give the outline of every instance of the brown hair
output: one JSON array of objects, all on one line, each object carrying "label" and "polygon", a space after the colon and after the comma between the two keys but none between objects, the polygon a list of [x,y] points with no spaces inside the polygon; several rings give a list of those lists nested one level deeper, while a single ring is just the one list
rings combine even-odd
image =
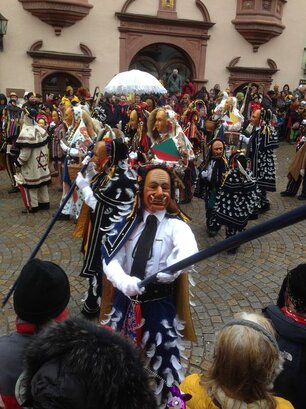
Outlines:
[{"label": "brown hair", "polygon": [[242,313],[235,316],[239,319],[231,322],[224,327],[217,336],[215,346],[213,362],[208,371],[208,374],[202,378],[211,394],[219,387],[230,397],[247,403],[251,403],[260,400],[266,400],[270,409],[276,409],[276,403],[273,397],[269,391],[273,386],[273,382],[282,369],[283,358],[281,356],[274,337],[274,331],[269,321],[261,315],[253,313]]}]

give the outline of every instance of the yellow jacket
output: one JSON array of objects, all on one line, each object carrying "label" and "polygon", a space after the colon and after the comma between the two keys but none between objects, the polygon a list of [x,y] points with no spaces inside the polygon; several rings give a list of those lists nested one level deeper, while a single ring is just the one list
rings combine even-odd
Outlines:
[{"label": "yellow jacket", "polygon": [[[205,385],[201,384],[200,381],[201,379],[199,374],[192,374],[183,381],[180,386],[180,390],[184,393],[188,393],[192,395],[192,399],[186,402],[186,409],[219,409],[212,401],[207,392]],[[242,406],[240,400],[236,406],[232,399],[230,402],[224,402],[222,408],[223,409],[251,409],[260,408],[256,405],[252,404],[243,404]],[[279,397],[275,397],[277,404],[276,409],[295,409],[290,402],[284,399]]]}]

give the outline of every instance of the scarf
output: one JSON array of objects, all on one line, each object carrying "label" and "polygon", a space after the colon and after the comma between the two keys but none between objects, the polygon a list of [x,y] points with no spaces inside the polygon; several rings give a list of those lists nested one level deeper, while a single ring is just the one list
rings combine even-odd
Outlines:
[{"label": "scarf", "polygon": [[216,406],[221,409],[268,409],[269,407],[269,403],[264,400],[260,400],[250,403],[248,403],[231,398],[227,396],[221,388],[217,388],[214,392],[214,397],[217,402],[213,401]]}]

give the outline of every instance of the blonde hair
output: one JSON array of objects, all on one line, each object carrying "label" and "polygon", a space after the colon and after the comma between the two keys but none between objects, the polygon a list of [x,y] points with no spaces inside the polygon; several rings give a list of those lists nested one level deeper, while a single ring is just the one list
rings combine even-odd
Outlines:
[{"label": "blonde hair", "polygon": [[229,397],[248,403],[254,402],[258,400],[266,400],[270,409],[276,409],[276,403],[269,391],[273,386],[273,382],[282,369],[283,359],[278,348],[274,335],[274,331],[272,326],[269,321],[260,314],[244,312],[236,315],[234,320],[225,325],[217,336],[215,346],[213,363],[209,369],[207,376],[202,378],[212,395],[217,388],[221,388]]}]

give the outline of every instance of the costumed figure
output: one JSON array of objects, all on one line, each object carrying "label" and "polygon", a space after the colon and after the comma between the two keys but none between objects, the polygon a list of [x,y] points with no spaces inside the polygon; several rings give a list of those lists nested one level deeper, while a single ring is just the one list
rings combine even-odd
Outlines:
[{"label": "costumed figure", "polygon": [[191,143],[184,133],[177,120],[176,113],[169,108],[165,107],[161,108],[158,108],[152,111],[149,117],[148,124],[148,135],[150,136],[152,143],[148,156],[151,162],[156,164],[165,162],[169,166],[173,167],[176,175],[179,188],[179,199],[185,202],[190,201],[192,197],[191,187],[192,185],[192,181],[190,169],[186,171],[188,167],[189,161],[195,160],[195,157]]},{"label": "costumed figure", "polygon": [[88,316],[96,316],[100,311],[100,305],[102,289],[102,273],[101,244],[103,235],[107,234],[111,234],[114,224],[131,213],[134,204],[137,185],[137,174],[127,165],[128,146],[120,139],[98,141],[94,149],[94,154],[93,163],[89,163],[89,167],[95,166],[94,175],[90,179],[90,168],[85,178],[79,173],[76,180],[77,185],[83,194],[85,203],[89,206],[89,224],[84,239],[83,249],[85,253],[85,257],[83,267],[80,275],[89,279],[89,288],[85,298],[82,310],[83,315]]},{"label": "costumed figure", "polygon": [[[216,198],[215,209],[216,218],[219,223],[226,226],[226,238],[230,237],[244,230],[248,222],[249,217],[253,213],[257,203],[256,180],[252,178],[252,174],[248,169],[247,161],[244,155],[240,152],[233,152],[229,160],[229,170],[226,174],[224,181],[219,190]],[[238,247],[228,250],[229,253],[236,253]]]},{"label": "costumed figure", "polygon": [[57,110],[52,110],[52,121],[50,125],[48,130],[51,137],[51,158],[53,167],[58,179],[58,184],[60,191],[62,188],[62,167],[64,160],[65,155],[60,145],[60,140],[65,139],[66,131],[66,127],[64,123],[64,119],[63,110],[58,108]]},{"label": "costumed figure", "polygon": [[6,169],[11,183],[11,187],[8,191],[8,193],[12,193],[19,192],[14,176],[16,173],[15,166],[16,156],[18,153],[16,150],[16,141],[21,129],[21,124],[22,110],[17,104],[18,97],[16,93],[12,92],[8,103],[4,109],[2,115],[2,127],[6,143]]},{"label": "costumed figure", "polygon": [[16,141],[16,145],[20,151],[16,161],[16,173],[15,177],[20,187],[26,209],[21,212],[25,213],[34,213],[40,210],[48,209],[50,205],[48,187],[51,177],[48,165],[48,132],[36,123],[35,118],[37,111],[32,108],[24,107],[25,113],[23,119],[23,125],[20,133]]},{"label": "costumed figure", "polygon": [[4,94],[0,94],[0,171],[6,169],[6,144],[7,146],[6,140],[6,136],[5,134],[3,124],[4,126],[3,118],[4,110],[7,105],[7,99],[5,95]]},{"label": "costumed figure", "polygon": [[219,119],[219,127],[215,135],[224,141],[226,145],[226,156],[229,157],[232,150],[236,150],[240,142],[239,137],[239,132],[243,124],[244,120],[242,115],[236,107],[237,103],[237,99],[234,97],[227,97],[221,110],[222,111],[218,111]]},{"label": "costumed figure", "polygon": [[221,139],[215,138],[209,145],[207,156],[206,160],[202,162],[199,168],[199,176],[195,192],[195,196],[205,200],[206,218],[206,222],[207,232],[210,237],[213,237],[217,234],[221,227],[220,223],[217,221],[215,211],[216,198],[223,183],[228,169],[228,164],[225,155],[225,144]]},{"label": "costumed figure", "polygon": [[[68,192],[77,172],[82,166],[81,161],[86,155],[88,147],[92,142],[96,135],[94,129],[92,121],[88,113],[79,106],[71,106],[65,110],[65,121],[68,127],[65,142],[62,138],[60,141],[60,145],[66,156],[65,157],[63,175],[63,199]],[[75,190],[73,194],[69,199],[63,209],[58,219],[67,220],[73,215],[77,220],[83,201],[82,192]]]},{"label": "costumed figure", "polygon": [[289,167],[288,174],[288,181],[287,186],[285,191],[281,192],[281,196],[287,196],[294,197],[297,193],[303,180],[301,195],[298,196],[298,200],[306,200],[306,180],[305,176],[306,164],[306,120],[303,120],[302,129],[302,136],[297,146],[297,150],[295,155]]},{"label": "costumed figure", "polygon": [[272,112],[263,108],[254,112],[251,119],[251,123],[253,126],[253,130],[249,138],[244,135],[240,135],[240,140],[247,144],[246,158],[250,159],[250,164],[253,176],[256,180],[258,189],[258,194],[259,198],[258,203],[258,212],[264,212],[270,210],[270,203],[267,197],[267,191],[276,191],[276,183],[275,158],[274,151],[278,146],[278,139],[274,129],[270,123],[272,119]]},{"label": "costumed figure", "polygon": [[[190,104],[188,109],[184,112],[183,117],[186,123],[183,127],[183,130],[185,134],[190,141],[192,145],[195,156],[203,155],[203,158],[205,158],[206,144],[206,135],[204,134],[205,124],[205,120],[207,116],[207,109],[204,101],[200,100],[196,100]],[[186,185],[190,180],[189,171],[191,175],[192,186],[196,183],[197,177],[196,169],[194,160],[188,162],[188,167],[185,171],[185,177],[184,182]],[[190,194],[188,199],[188,197],[185,198],[186,204],[192,196]],[[190,193],[191,188],[187,189]]]},{"label": "costumed figure", "polygon": [[148,136],[147,129],[147,119],[149,114],[146,110],[144,106],[133,104],[128,107],[128,112],[129,121],[126,130],[126,135],[130,140],[130,145],[133,152],[137,152],[141,155],[146,155],[149,149],[151,144],[151,140]]},{"label": "costumed figure", "polygon": [[[141,177],[139,194],[134,211],[125,221],[115,224],[111,232],[104,237],[102,249],[104,273],[117,289],[111,312],[103,323],[110,325],[115,329],[120,330],[133,339],[138,346],[144,349],[151,372],[156,374],[156,394],[159,404],[161,397],[166,398],[169,387],[184,377],[184,369],[180,361],[181,339],[183,335],[190,340],[195,340],[189,307],[188,280],[187,272],[180,271],[174,274],[157,273],[157,282],[147,285],[145,289],[138,286],[142,279],[156,273],[164,268],[197,252],[197,245],[191,229],[181,218],[181,214],[174,200],[174,181],[172,172],[165,165],[149,166]],[[182,320],[186,323],[185,329]]]}]

